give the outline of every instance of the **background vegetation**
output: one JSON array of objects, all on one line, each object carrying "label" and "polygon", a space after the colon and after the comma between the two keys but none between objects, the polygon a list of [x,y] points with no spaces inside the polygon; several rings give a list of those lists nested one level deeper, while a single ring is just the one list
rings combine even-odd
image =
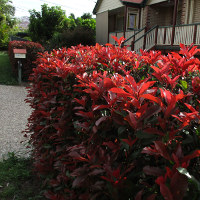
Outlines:
[{"label": "background vegetation", "polygon": [[74,14],[70,14],[69,18],[65,15],[65,11],[60,8],[62,7],[56,6],[50,7],[46,4],[41,6],[41,12],[34,10],[30,10],[30,16],[29,33],[32,41],[41,43],[48,51],[55,48],[66,47],[74,46],[78,44],[89,45],[95,45],[95,38],[96,20],[92,18],[92,15],[88,13],[83,14],[81,17],[75,18]]},{"label": "background vegetation", "polygon": [[[41,5],[41,11],[37,11],[34,9],[29,11],[31,16],[29,17],[30,23],[28,29],[24,29],[20,28],[20,20],[14,17],[15,13],[15,9],[10,0],[0,0],[0,50],[7,50],[9,40],[11,36],[15,36],[30,40],[41,44],[48,50],[56,48],[74,46],[78,44],[89,45],[95,45],[95,36],[96,20],[92,18],[92,15],[88,13],[83,14],[81,17],[76,17],[72,13],[68,18],[65,13],[60,6],[54,6],[50,7],[46,4]],[[24,37],[23,33],[26,35]]]},{"label": "background vegetation", "polygon": [[15,27],[16,23],[16,19],[14,17],[15,12],[15,8],[11,5],[11,1],[7,0],[0,0],[0,49],[6,49],[6,48],[8,44],[10,34],[13,30]]}]

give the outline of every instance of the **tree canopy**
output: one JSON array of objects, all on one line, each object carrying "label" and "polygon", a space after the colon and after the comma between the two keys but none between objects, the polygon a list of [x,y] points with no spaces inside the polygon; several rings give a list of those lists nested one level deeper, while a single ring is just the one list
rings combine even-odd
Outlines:
[{"label": "tree canopy", "polygon": [[67,19],[64,11],[58,6],[49,7],[47,6],[49,5],[45,4],[41,6],[41,12],[36,11],[35,9],[29,11],[30,13],[30,20],[29,29],[30,35],[33,41],[35,41],[43,43],[48,40],[51,39],[56,32],[60,32],[67,24]]},{"label": "tree canopy", "polygon": [[15,17],[14,19],[15,9],[11,3],[13,3],[9,0],[0,0],[0,48],[3,48],[8,45],[7,44],[9,39],[9,33],[14,26],[16,22]]}]

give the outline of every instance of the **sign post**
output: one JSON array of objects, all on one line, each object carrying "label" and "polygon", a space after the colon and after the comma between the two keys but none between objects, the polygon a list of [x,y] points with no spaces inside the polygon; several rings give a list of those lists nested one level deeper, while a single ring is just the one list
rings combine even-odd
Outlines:
[{"label": "sign post", "polygon": [[21,59],[25,59],[26,57],[26,52],[27,54],[26,49],[13,49],[14,57],[14,58],[18,59],[18,63],[17,61],[18,65],[18,83],[21,84],[22,80],[22,63]]}]

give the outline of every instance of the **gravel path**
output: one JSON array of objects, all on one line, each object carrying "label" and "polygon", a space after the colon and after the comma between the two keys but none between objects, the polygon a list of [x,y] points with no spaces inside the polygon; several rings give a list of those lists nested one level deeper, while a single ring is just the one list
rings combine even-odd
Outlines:
[{"label": "gravel path", "polygon": [[[28,152],[31,151],[25,147],[25,143],[27,143],[27,139],[24,138],[22,133],[21,132],[25,129],[28,117],[29,117],[31,112],[31,108],[23,101],[26,97],[27,93],[25,87],[19,86],[10,86],[0,85],[0,159],[2,159],[2,157],[6,156],[8,152],[14,152],[18,155],[24,156],[28,156]],[[26,141],[22,144],[21,141]]]}]

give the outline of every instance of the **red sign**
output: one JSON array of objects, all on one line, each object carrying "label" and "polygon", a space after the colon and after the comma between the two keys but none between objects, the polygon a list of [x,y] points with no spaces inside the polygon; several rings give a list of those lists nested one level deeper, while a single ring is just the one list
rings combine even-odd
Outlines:
[{"label": "red sign", "polygon": [[26,54],[27,53],[26,49],[13,49],[13,53],[16,54]]}]

